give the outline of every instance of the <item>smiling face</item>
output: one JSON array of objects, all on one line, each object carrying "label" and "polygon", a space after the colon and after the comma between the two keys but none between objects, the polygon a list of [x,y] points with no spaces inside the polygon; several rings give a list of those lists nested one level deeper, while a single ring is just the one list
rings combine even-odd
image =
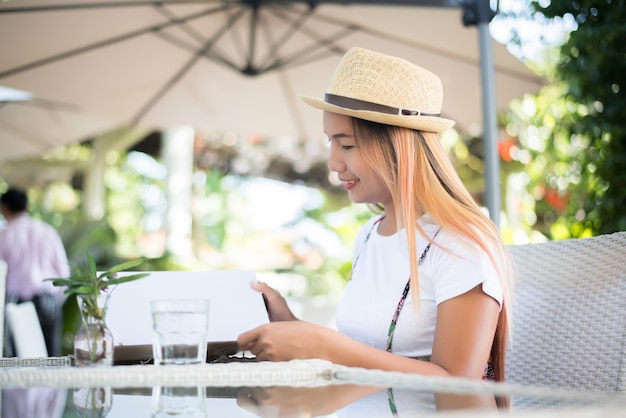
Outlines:
[{"label": "smiling face", "polygon": [[329,139],[330,145],[330,154],[328,164],[329,169],[337,173],[339,180],[343,183],[343,187],[347,190],[350,198],[355,203],[383,204],[387,209],[391,204],[391,194],[380,176],[372,169],[365,156],[362,149],[357,143],[351,119],[350,117],[329,112],[324,112],[323,117],[324,130]]}]

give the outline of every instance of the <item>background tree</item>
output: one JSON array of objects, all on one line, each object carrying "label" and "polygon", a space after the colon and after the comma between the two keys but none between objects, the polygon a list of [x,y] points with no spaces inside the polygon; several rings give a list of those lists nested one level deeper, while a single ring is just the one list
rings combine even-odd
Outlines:
[{"label": "background tree", "polygon": [[623,48],[626,43],[626,2],[622,0],[587,0],[572,2],[553,2],[545,7],[536,4],[536,10],[547,17],[563,16],[568,13],[575,17],[578,27],[561,49],[562,60],[558,67],[558,73],[567,86],[567,97],[580,106],[563,125],[572,137],[581,136],[588,145],[588,152],[583,152],[582,164],[587,170],[583,179],[588,187],[588,198],[581,207],[585,212],[584,226],[596,233],[608,233],[626,229],[626,190],[622,187],[626,180],[626,128],[623,121],[626,111],[626,55]]},{"label": "background tree", "polygon": [[538,228],[553,238],[578,237],[626,230],[626,190],[622,186],[626,181],[626,128],[623,121],[626,111],[626,55],[623,47],[626,43],[626,2],[622,0],[581,0],[573,2],[532,2],[534,14],[551,19],[574,17],[577,27],[553,56],[554,65],[548,67],[548,75],[554,85],[543,90],[532,100],[528,98],[517,104],[509,118],[509,131],[518,137],[520,150],[528,153],[531,157],[527,165],[529,192],[537,198],[536,208]]}]

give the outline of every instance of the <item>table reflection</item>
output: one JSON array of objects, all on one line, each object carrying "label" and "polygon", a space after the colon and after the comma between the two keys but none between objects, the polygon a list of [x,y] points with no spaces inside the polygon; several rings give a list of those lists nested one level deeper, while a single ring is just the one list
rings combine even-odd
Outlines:
[{"label": "table reflection", "polygon": [[[299,362],[287,365],[261,364],[245,367],[179,367],[165,368],[142,366],[125,368],[87,369],[62,368],[22,369],[8,368],[0,371],[0,384],[19,386],[54,384],[62,387],[3,388],[2,393],[2,418],[151,417],[172,417],[290,418],[325,417],[343,418],[426,417],[452,411],[458,417],[482,417],[501,412],[509,416],[565,417],[574,410],[580,412],[589,411],[586,416],[625,416],[626,399],[615,394],[572,391],[447,379],[435,379],[405,374],[393,376],[392,389],[388,373],[367,372],[367,380],[359,369],[350,378],[343,367],[333,373],[317,372],[310,376],[308,367],[314,367],[315,363],[306,363],[307,367],[301,368]],[[510,401],[510,407],[498,408],[494,393]],[[289,371],[288,375],[274,374],[278,370],[285,370],[286,365]],[[109,385],[104,387],[87,387],[95,382]]]},{"label": "table reflection", "polygon": [[193,417],[202,418],[207,417],[206,404],[205,406],[206,391],[205,387],[175,387],[164,386],[153,388],[151,403],[152,407],[152,418],[162,418],[174,416],[181,417]]},{"label": "table reflection", "polygon": [[113,389],[108,388],[87,388],[63,389],[49,388],[5,389],[2,396],[2,418],[74,418],[111,418],[133,416],[149,416],[153,418],[172,417],[206,417],[213,416],[244,417],[300,418],[326,416],[341,418],[394,417],[393,411],[390,407],[390,391],[399,416],[416,416],[435,412],[439,409],[496,408],[492,396],[437,394],[427,391],[419,391],[350,384],[333,384],[310,387],[273,386],[269,387],[206,387],[202,386],[182,387],[160,386],[152,388]]},{"label": "table reflection", "polygon": [[484,411],[497,409],[494,395],[464,395],[404,389],[398,389],[350,384],[309,388],[273,387],[242,388],[237,396],[237,405],[260,417],[279,417],[284,418],[325,416],[333,413],[339,418],[354,418],[406,416],[418,416],[435,413],[442,410],[467,410]]},{"label": "table reflection", "polygon": [[46,388],[36,387],[34,388],[24,388],[6,389],[2,390],[2,399],[1,410],[3,418],[59,418],[63,416],[67,395],[67,390],[63,388]]},{"label": "table reflection", "polygon": [[[343,408],[347,405],[363,398],[367,398],[384,391],[384,388],[368,386],[350,385],[328,385],[330,386],[296,388],[292,387],[261,387],[241,388],[237,394],[237,405],[256,416],[263,417],[312,417],[330,414]],[[375,397],[370,400],[378,403]]]},{"label": "table reflection", "polygon": [[110,387],[105,387],[103,388],[78,388],[73,390],[72,400],[75,409],[79,417],[84,418],[101,418],[106,417],[112,407],[113,397],[112,391]]}]

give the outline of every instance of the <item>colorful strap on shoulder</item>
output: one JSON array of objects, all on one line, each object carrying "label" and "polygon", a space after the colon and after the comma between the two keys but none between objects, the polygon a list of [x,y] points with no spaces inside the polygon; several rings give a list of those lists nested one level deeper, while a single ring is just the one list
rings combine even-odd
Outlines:
[{"label": "colorful strap on shoulder", "polygon": [[[390,352],[392,351],[393,338],[398,318],[402,309],[410,289],[410,276],[406,284],[393,316],[388,330],[387,347],[387,351]],[[428,244],[419,259],[418,264],[421,265],[431,247],[432,243],[437,236],[440,231],[440,228],[434,235],[432,239]]]},{"label": "colorful strap on shoulder", "polygon": [[354,271],[356,267],[362,251],[365,247],[370,238],[371,235],[373,231],[377,224],[381,222],[385,217],[386,216],[382,215],[375,221],[373,223],[368,231],[367,235],[366,236],[357,253],[353,262],[351,276]]}]

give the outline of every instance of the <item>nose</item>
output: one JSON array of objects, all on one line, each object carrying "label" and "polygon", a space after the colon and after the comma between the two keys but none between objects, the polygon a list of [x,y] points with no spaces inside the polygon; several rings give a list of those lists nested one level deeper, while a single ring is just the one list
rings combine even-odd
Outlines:
[{"label": "nose", "polygon": [[331,142],[328,163],[328,167],[330,171],[339,173],[345,171],[346,167],[338,151],[338,146],[335,142]]}]

